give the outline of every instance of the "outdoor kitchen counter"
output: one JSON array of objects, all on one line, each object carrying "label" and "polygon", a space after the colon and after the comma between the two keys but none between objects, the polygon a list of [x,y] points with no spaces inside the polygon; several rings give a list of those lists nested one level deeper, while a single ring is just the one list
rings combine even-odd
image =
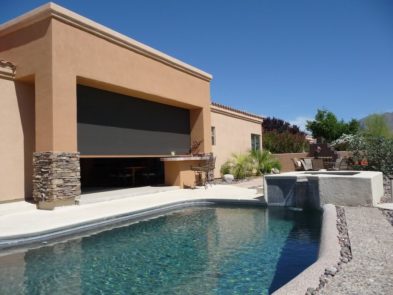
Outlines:
[{"label": "outdoor kitchen counter", "polygon": [[181,188],[188,187],[195,187],[195,172],[191,170],[191,166],[195,166],[208,159],[208,156],[171,156],[169,157],[160,158],[161,161],[164,162],[165,176],[165,184],[172,186],[180,186]]}]

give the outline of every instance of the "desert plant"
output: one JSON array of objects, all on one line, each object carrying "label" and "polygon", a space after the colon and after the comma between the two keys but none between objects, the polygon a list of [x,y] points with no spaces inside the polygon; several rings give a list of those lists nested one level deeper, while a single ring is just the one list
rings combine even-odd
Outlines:
[{"label": "desert plant", "polygon": [[393,139],[386,138],[382,137],[364,137],[357,135],[350,141],[349,146],[352,151],[354,163],[358,163],[365,159],[367,160],[367,164],[361,168],[368,170],[380,171],[387,175],[393,175]]},{"label": "desert plant", "polygon": [[248,154],[233,154],[232,157],[232,164],[233,162],[232,173],[236,179],[243,179],[248,176],[252,175],[253,166],[250,158]]},{"label": "desert plant", "polygon": [[344,134],[341,136],[332,142],[331,142],[330,146],[334,148],[335,150],[340,151],[345,151],[349,150],[350,143],[353,142],[354,142],[355,138],[357,135],[349,134]]},{"label": "desert plant", "polygon": [[237,179],[243,179],[247,177],[252,175],[254,167],[251,159],[249,155],[247,154],[233,154],[231,158],[226,162],[222,165],[220,170],[223,175],[226,174],[232,174]]},{"label": "desert plant", "polygon": [[231,158],[226,162],[222,165],[220,171],[222,175],[228,174],[232,174],[237,179],[243,179],[250,176],[255,175],[259,175],[271,172],[273,168],[280,170],[281,166],[278,160],[273,157],[269,151],[252,150],[247,153],[243,154],[233,154]]},{"label": "desert plant", "polygon": [[253,150],[252,149],[249,153],[250,158],[255,170],[256,170],[258,175],[269,173],[271,173],[272,169],[275,168],[279,170],[281,169],[281,165],[279,161],[275,158],[272,155],[269,151]]},{"label": "desert plant", "polygon": [[227,161],[221,166],[220,171],[221,175],[230,174],[232,174],[233,163],[232,162],[228,160],[229,161]]}]

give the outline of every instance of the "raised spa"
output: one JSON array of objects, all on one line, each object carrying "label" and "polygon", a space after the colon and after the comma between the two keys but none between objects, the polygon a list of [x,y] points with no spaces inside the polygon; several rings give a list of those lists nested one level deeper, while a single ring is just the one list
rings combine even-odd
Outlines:
[{"label": "raised spa", "polygon": [[308,212],[292,211],[285,208],[271,208],[195,207],[176,211],[170,214],[109,230],[96,234],[24,251],[0,257],[0,294],[268,294],[279,288],[305,269],[317,259],[319,246],[321,223],[321,211]]},{"label": "raised spa", "polygon": [[283,206],[309,208],[320,208],[325,204],[332,204],[346,206],[374,206],[379,203],[383,195],[383,176],[381,172],[365,171],[308,171],[304,172],[292,172],[265,176],[265,192],[266,200],[269,206]]}]

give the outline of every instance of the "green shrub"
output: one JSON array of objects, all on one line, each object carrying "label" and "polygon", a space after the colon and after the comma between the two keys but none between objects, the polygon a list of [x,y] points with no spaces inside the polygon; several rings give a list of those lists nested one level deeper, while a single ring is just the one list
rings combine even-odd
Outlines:
[{"label": "green shrub", "polygon": [[335,150],[340,151],[345,151],[349,150],[350,146],[350,143],[356,139],[354,138],[358,135],[348,134],[343,134],[337,139],[332,142],[331,142],[330,146],[334,148]]},{"label": "green shrub", "polygon": [[229,160],[225,162],[221,167],[220,171],[221,175],[230,174],[231,174],[233,165],[231,161],[230,162]]},{"label": "green shrub", "polygon": [[244,178],[252,175],[253,166],[250,158],[249,155],[245,154],[234,154],[232,157],[232,164],[233,162],[232,173],[236,179],[241,179],[245,179]]},{"label": "green shrub", "polygon": [[222,175],[228,174],[232,174],[237,179],[243,179],[247,177],[255,175],[259,175],[271,172],[273,168],[280,169],[282,168],[278,160],[273,157],[270,152],[266,151],[255,150],[245,154],[233,154],[231,159],[225,162],[221,167],[220,171]]},{"label": "green shrub", "polygon": [[222,165],[220,170],[222,175],[227,174],[232,174],[237,179],[243,179],[247,177],[252,175],[253,167],[251,159],[248,154],[233,154],[231,158],[226,162]]},{"label": "green shrub", "polygon": [[272,169],[274,168],[280,170],[281,170],[281,165],[279,161],[275,158],[272,155],[269,151],[253,150],[251,150],[249,154],[249,155],[254,166],[254,168],[257,172],[257,175],[265,174],[267,173],[271,173]]},{"label": "green shrub", "polygon": [[279,133],[275,131],[267,131],[263,133],[263,148],[273,153],[296,153],[305,151],[308,147],[308,143],[304,135],[300,134],[293,134],[289,132],[285,132]]},{"label": "green shrub", "polygon": [[359,166],[363,169],[368,170],[380,171],[387,175],[393,175],[393,139],[381,137],[370,137],[354,136],[352,140],[350,141],[349,146],[352,151],[353,155],[353,162],[358,163],[365,159],[367,160],[367,165]]}]

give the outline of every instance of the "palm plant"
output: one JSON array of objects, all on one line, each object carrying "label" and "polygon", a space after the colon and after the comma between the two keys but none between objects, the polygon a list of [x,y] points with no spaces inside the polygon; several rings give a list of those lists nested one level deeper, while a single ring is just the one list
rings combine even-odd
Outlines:
[{"label": "palm plant", "polygon": [[252,175],[252,171],[253,167],[252,162],[250,158],[247,154],[233,154],[233,165],[234,163],[233,169],[233,173],[235,177],[235,178],[240,179],[244,179],[244,178]]},{"label": "palm plant", "polygon": [[255,169],[258,171],[258,175],[262,174],[271,173],[272,169],[274,168],[279,170],[281,169],[281,165],[279,161],[275,158],[272,155],[269,151],[253,150],[252,149],[249,153],[249,157],[250,157]]},{"label": "palm plant", "polygon": [[277,159],[275,159],[269,151],[253,150],[248,153],[244,154],[232,154],[232,158],[230,159],[221,166],[221,175],[232,174],[237,179],[243,179],[250,176],[255,175],[261,175],[272,172],[272,168],[281,169],[281,165]]}]

